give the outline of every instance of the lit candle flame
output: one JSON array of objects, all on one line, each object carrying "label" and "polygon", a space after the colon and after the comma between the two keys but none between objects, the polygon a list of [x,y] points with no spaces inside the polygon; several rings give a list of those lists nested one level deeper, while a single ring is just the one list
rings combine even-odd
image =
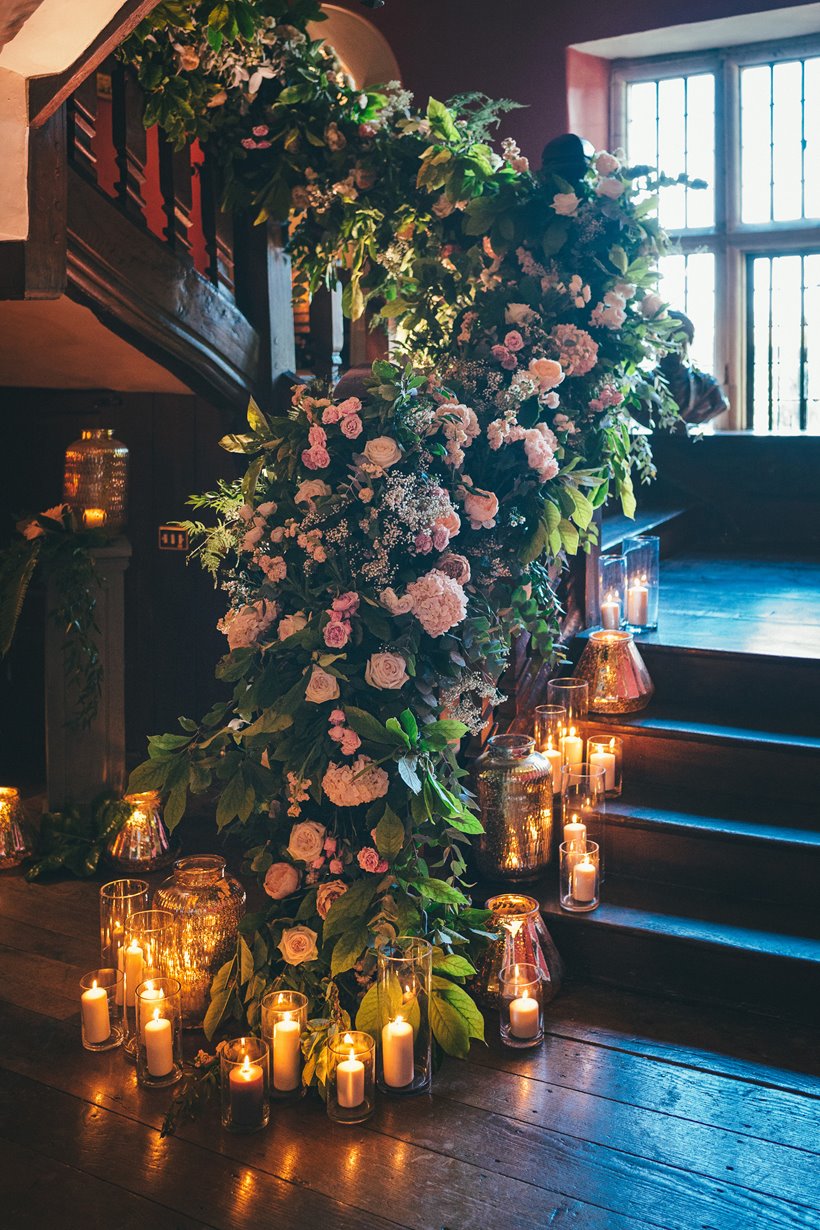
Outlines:
[{"label": "lit candle flame", "polygon": [[158,1007],[153,1010],[153,1020],[157,1022],[160,1018],[160,1010]]},{"label": "lit candle flame", "polygon": [[285,1011],[283,1018],[284,1021],[289,1022],[292,1020],[293,1015],[291,1011]]},{"label": "lit candle flame", "polygon": [[246,1080],[251,1080],[251,1068],[249,1055],[246,1052],[241,1069],[241,1075]]},{"label": "lit candle flame", "polygon": [[353,1042],[352,1036],[348,1031],[345,1035],[343,1040],[344,1044],[348,1046],[352,1046]]},{"label": "lit candle flame", "polygon": [[97,981],[98,980],[94,979],[92,985],[92,989],[96,990],[98,985]]}]

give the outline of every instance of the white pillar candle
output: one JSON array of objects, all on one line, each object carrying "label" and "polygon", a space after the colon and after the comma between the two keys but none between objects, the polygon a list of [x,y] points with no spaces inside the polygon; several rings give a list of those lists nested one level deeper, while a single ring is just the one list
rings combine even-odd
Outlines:
[{"label": "white pillar candle", "polygon": [[549,761],[552,773],[552,779],[553,793],[560,793],[561,787],[561,771],[563,760],[562,753],[550,744],[541,754]]},{"label": "white pillar candle", "polygon": [[274,1088],[281,1092],[291,1092],[301,1085],[301,1030],[299,1021],[292,1018],[290,1013],[286,1013],[283,1019],[275,1022],[273,1032],[273,1080]]},{"label": "white pillar candle", "polygon": [[563,830],[563,839],[569,848],[577,852],[585,852],[586,844],[586,826],[580,822],[577,815],[573,814],[569,823],[565,824]]},{"label": "white pillar candle", "polygon": [[260,1065],[251,1063],[249,1056],[245,1055],[242,1065],[232,1068],[229,1075],[229,1093],[231,1120],[235,1127],[255,1128],[261,1125],[264,1117],[264,1074]]},{"label": "white pillar candle", "polygon": [[115,965],[118,971],[123,975],[122,979],[118,980],[116,988],[116,1002],[118,1006],[122,1007],[123,1003],[123,990],[125,970],[125,948],[121,944],[116,951],[116,958]]},{"label": "white pillar candle", "polygon": [[648,586],[636,583],[627,589],[627,621],[630,625],[639,626],[645,626],[648,622]]},{"label": "white pillar candle", "polygon": [[340,1062],[337,1066],[337,1095],[339,1106],[345,1109],[353,1109],[361,1105],[365,1096],[365,1070],[363,1062],[357,1059],[354,1048],[351,1044],[348,1059]]},{"label": "white pillar candle", "polygon": [[382,1055],[384,1080],[388,1086],[400,1088],[411,1084],[414,1078],[414,1042],[412,1025],[398,1015],[394,1020],[384,1025],[382,1029]]},{"label": "white pillar candle", "polygon": [[125,951],[124,963],[125,975],[125,1001],[127,1007],[133,1007],[135,1003],[135,989],[143,979],[143,950],[134,939]]},{"label": "white pillar candle", "polygon": [[616,757],[614,753],[603,749],[599,749],[589,754],[589,762],[591,766],[605,769],[605,779],[604,786],[606,791],[614,790],[616,786]]},{"label": "white pillar candle", "polygon": [[618,600],[610,596],[606,601],[601,604],[601,624],[604,629],[617,630],[620,628],[621,618],[621,605]]},{"label": "white pillar candle", "polygon": [[153,986],[149,981],[139,996],[139,1020],[138,1025],[140,1033],[144,1032],[146,1024],[151,1020],[155,1008],[160,1006],[157,1001],[164,1000],[164,991]]},{"label": "white pillar candle", "polygon": [[173,1046],[171,1021],[159,1016],[160,1010],[157,1006],[153,1011],[153,1018],[145,1023],[142,1036],[146,1050],[146,1063],[149,1075],[158,1078],[168,1075],[173,1067]]},{"label": "white pillar candle", "polygon": [[597,869],[591,861],[583,861],[576,864],[572,872],[572,895],[575,901],[583,903],[588,903],[594,900],[596,895]]},{"label": "white pillar candle", "polygon": [[564,764],[577,765],[583,763],[583,739],[576,734],[576,730],[573,725],[560,739],[560,749]]},{"label": "white pillar candle", "polygon": [[83,992],[81,999],[81,1008],[83,1028],[86,1041],[94,1046],[107,1041],[111,1032],[107,990],[97,986],[96,979],[91,988]]},{"label": "white pillar candle", "polygon": [[536,1037],[539,1030],[539,1005],[537,1000],[525,989],[520,996],[510,1002],[510,1031],[516,1038],[525,1039]]}]

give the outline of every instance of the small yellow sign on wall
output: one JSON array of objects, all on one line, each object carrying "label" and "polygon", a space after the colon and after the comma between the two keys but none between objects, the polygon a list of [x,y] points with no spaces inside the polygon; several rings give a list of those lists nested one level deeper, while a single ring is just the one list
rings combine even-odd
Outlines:
[{"label": "small yellow sign on wall", "polygon": [[187,552],[189,548],[189,535],[187,530],[174,525],[160,525],[158,529],[158,550]]}]

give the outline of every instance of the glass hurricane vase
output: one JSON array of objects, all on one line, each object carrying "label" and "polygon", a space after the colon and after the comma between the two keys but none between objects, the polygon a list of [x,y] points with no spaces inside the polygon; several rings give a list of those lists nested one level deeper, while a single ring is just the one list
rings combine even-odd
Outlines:
[{"label": "glass hurricane vase", "polygon": [[494,914],[488,928],[498,932],[498,938],[485,949],[479,964],[477,977],[473,979],[470,989],[478,1001],[488,1008],[498,1008],[500,988],[500,974],[503,967],[524,963],[534,965],[539,971],[544,1002],[552,1000],[559,992],[563,975],[563,963],[541,915],[537,899],[515,892],[506,892],[489,898],[485,905]]}]

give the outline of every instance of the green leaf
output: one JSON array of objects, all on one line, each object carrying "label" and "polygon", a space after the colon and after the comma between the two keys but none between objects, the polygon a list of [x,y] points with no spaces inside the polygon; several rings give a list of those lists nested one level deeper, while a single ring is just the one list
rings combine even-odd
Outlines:
[{"label": "green leaf", "polygon": [[629,263],[627,255],[624,249],[619,245],[613,245],[609,251],[609,259],[613,266],[622,274],[626,273]]},{"label": "green leaf", "polygon": [[583,492],[573,487],[566,487],[575,505],[573,516],[574,523],[581,529],[587,529],[594,515],[594,508],[592,503]]},{"label": "green leaf", "polygon": [[170,758],[158,758],[146,761],[136,767],[129,776],[128,793],[141,793],[153,790],[163,790],[165,785],[168,774],[174,760]]},{"label": "green leaf", "polygon": [[233,987],[229,987],[215,995],[212,998],[203,1023],[203,1029],[207,1038],[212,1039],[224,1016],[233,994]]},{"label": "green leaf", "polygon": [[252,952],[246,941],[241,934],[238,941],[239,949],[239,984],[245,984],[250,980],[254,972],[254,961]]},{"label": "green leaf", "polygon": [[404,737],[398,739],[375,718],[365,710],[352,706],[345,705],[344,709],[349,726],[362,738],[374,743],[390,746],[404,745]]},{"label": "green leaf", "polygon": [[468,899],[461,890],[439,879],[426,879],[415,882],[420,894],[426,899],[442,904],[465,905],[469,904]]},{"label": "green leaf", "polygon": [[448,987],[439,989],[436,993],[453,1007],[465,1021],[470,1036],[480,1041],[484,1041],[484,1020],[481,1012],[469,994],[460,986],[452,984]]},{"label": "green leaf", "polygon": [[327,941],[345,930],[352,922],[361,920],[370,906],[376,891],[378,880],[374,877],[354,882],[345,893],[333,902],[323,927],[323,940]]},{"label": "green leaf", "polygon": [[369,935],[368,926],[361,924],[351,930],[343,933],[339,938],[333,950],[331,965],[331,977],[335,977],[353,967],[368,945]]},{"label": "green leaf", "polygon": [[448,974],[458,977],[470,977],[476,974],[476,969],[467,958],[459,954],[451,953],[438,958],[434,958],[433,967],[436,972]]},{"label": "green leaf", "polygon": [[579,536],[578,531],[572,523],[566,519],[562,519],[559,524],[558,530],[560,534],[563,547],[571,556],[577,553],[579,542]]},{"label": "green leaf", "polygon": [[470,1031],[465,1019],[443,994],[435,991],[430,995],[429,1011],[431,1028],[436,1039],[447,1054],[464,1059],[468,1057],[470,1046]]},{"label": "green leaf", "polygon": [[378,1038],[381,1025],[377,985],[374,983],[365,994],[356,1013],[355,1023],[356,1029],[371,1034],[374,1038]]},{"label": "green leaf", "polygon": [[404,825],[398,816],[388,806],[375,829],[375,839],[378,852],[389,861],[393,861],[400,852],[403,847],[406,837]]},{"label": "green leaf", "polygon": [[247,420],[249,425],[254,432],[261,433],[268,431],[268,425],[265,417],[254,398],[250,396],[247,414]]},{"label": "green leaf", "polygon": [[454,142],[458,140],[459,134],[451,113],[443,103],[431,97],[428,102],[426,115],[434,131],[445,140]]},{"label": "green leaf", "polygon": [[349,319],[356,320],[363,315],[365,308],[365,302],[358,277],[351,277],[350,281],[345,285],[342,295],[342,307],[343,315]]},{"label": "green leaf", "polygon": [[239,768],[229,780],[219,799],[216,814],[217,826],[220,830],[227,824],[237,817],[243,822],[248,818],[255,802],[255,792],[253,788],[246,780],[243,768],[240,764]]}]

